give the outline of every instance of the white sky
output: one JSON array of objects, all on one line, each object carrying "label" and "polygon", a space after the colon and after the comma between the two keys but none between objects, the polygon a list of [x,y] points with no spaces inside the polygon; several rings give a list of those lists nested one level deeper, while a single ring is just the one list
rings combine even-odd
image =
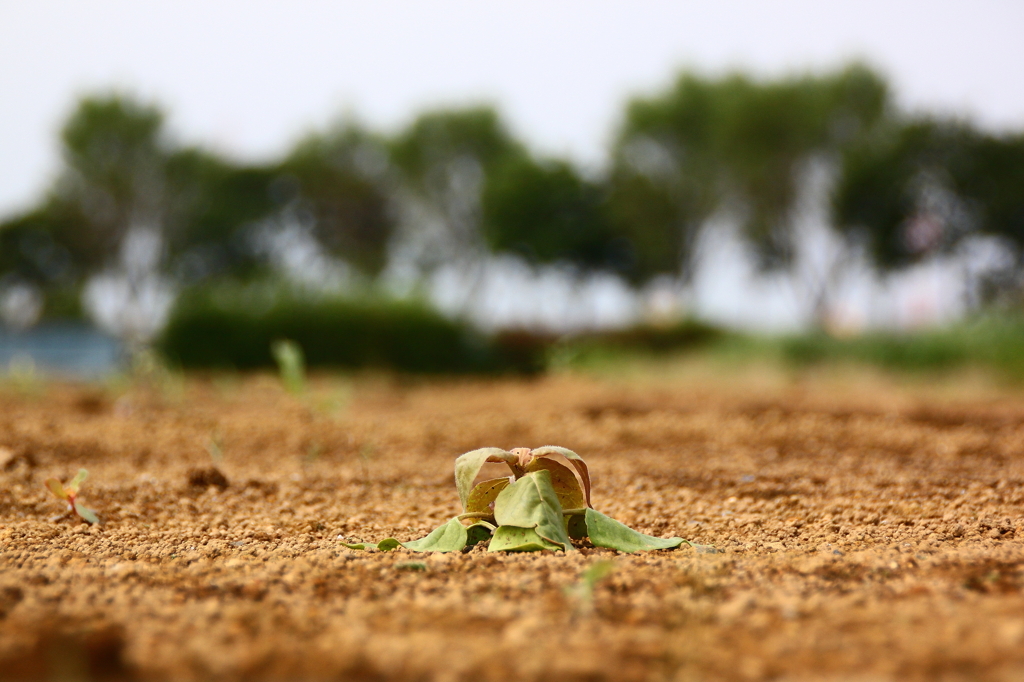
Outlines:
[{"label": "white sky", "polygon": [[113,87],[128,88],[167,107],[171,126],[186,141],[205,143],[246,158],[260,158],[281,152],[301,133],[349,110],[374,127],[392,130],[427,105],[490,100],[502,107],[515,131],[542,152],[567,154],[584,163],[597,165],[627,96],[665,86],[681,66],[716,72],[736,66],[762,74],[831,67],[858,56],[889,74],[905,106],[968,114],[992,128],[1024,127],[1024,2],[987,0],[969,2],[873,0],[630,1],[398,2],[387,0],[353,2],[194,0],[0,0],[0,217],[30,205],[57,167],[56,132],[78,93]]}]

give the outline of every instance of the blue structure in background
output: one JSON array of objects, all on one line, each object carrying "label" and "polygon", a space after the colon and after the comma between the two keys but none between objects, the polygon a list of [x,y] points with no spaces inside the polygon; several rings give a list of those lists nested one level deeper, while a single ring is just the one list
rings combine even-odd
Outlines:
[{"label": "blue structure in background", "polygon": [[123,348],[120,342],[89,326],[69,323],[54,323],[41,325],[25,331],[15,332],[0,327],[0,375],[5,375],[12,366],[31,360],[37,370],[44,373],[79,378],[94,378],[101,377],[118,369],[124,357]]}]

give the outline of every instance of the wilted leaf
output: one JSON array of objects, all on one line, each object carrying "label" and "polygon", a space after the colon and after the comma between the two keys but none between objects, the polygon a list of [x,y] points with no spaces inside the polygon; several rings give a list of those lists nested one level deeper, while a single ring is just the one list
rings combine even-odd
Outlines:
[{"label": "wilted leaf", "polygon": [[559,446],[543,446],[532,451],[532,456],[535,458],[550,456],[552,454],[558,454],[566,458],[574,467],[580,475],[583,483],[584,493],[587,508],[591,506],[591,484],[588,467],[585,461],[578,455],[572,451]]},{"label": "wilted leaf", "polygon": [[511,526],[499,526],[495,532],[488,548],[488,552],[501,551],[523,551],[558,550],[563,548],[542,538],[534,528],[522,528]]},{"label": "wilted leaf", "polygon": [[68,500],[68,495],[60,481],[54,478],[50,478],[45,481],[45,485],[58,497],[64,500]]},{"label": "wilted leaf", "polygon": [[[511,466],[517,459],[515,455],[499,448],[482,448],[464,454],[457,458],[455,464],[455,480],[463,511],[467,512],[468,499],[473,489],[473,483],[484,463],[489,462],[506,462]],[[518,467],[517,463],[513,470]]]},{"label": "wilted leaf", "polygon": [[640,533],[613,519],[592,509],[586,509],[586,520],[587,532],[591,542],[594,546],[609,548],[624,552],[633,552],[675,548],[685,541],[681,538],[662,539]]},{"label": "wilted leaf", "polygon": [[474,487],[467,501],[465,511],[468,513],[483,513],[492,511],[490,505],[495,500],[498,495],[510,482],[509,478],[504,477],[502,478],[485,480]]},{"label": "wilted leaf", "polygon": [[401,545],[411,550],[419,552],[454,552],[463,550],[466,546],[468,541],[467,528],[455,517],[433,531],[424,538],[404,543]]},{"label": "wilted leaf", "polygon": [[82,483],[84,482],[88,475],[88,471],[81,467],[71,482],[65,488],[73,494],[77,493]]},{"label": "wilted leaf", "polygon": [[80,502],[76,501],[74,504],[75,511],[79,516],[91,524],[99,524],[99,520],[94,511],[84,506]]},{"label": "wilted leaf", "polygon": [[569,551],[573,549],[566,531],[560,504],[551,483],[551,472],[543,469],[535,472],[526,474],[516,482],[502,490],[495,502],[495,517],[499,527],[496,536],[503,526],[513,526],[519,528],[535,528],[541,538]]},{"label": "wilted leaf", "polygon": [[550,471],[552,486],[559,500],[562,510],[581,509],[586,506],[584,493],[576,476],[569,468],[558,462],[546,457],[535,459],[528,464],[526,468],[527,473],[544,469]]}]

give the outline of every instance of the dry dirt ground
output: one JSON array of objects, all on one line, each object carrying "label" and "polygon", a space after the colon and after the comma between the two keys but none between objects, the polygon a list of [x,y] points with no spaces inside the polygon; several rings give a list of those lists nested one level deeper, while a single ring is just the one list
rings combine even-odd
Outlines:
[{"label": "dry dirt ground", "polygon": [[[536,380],[416,382],[369,378],[349,382],[323,376],[305,398],[285,394],[271,376],[200,378],[153,387],[56,386],[0,390],[0,679],[306,680],[1020,680],[1024,671],[1024,394],[1007,389],[804,377],[717,381],[706,375],[633,382],[565,375]],[[459,511],[451,470],[456,455],[480,446],[535,446],[561,444],[589,458],[596,508],[642,531],[714,545],[721,553],[704,555],[689,548],[633,556],[585,546],[573,553],[418,555],[406,550],[368,553],[344,549],[341,540],[419,537]],[[42,484],[49,475],[69,479],[80,466],[91,470],[81,496],[104,522],[92,528],[67,516]],[[614,572],[596,584],[590,601],[574,589],[586,567],[602,559],[614,561]]]}]

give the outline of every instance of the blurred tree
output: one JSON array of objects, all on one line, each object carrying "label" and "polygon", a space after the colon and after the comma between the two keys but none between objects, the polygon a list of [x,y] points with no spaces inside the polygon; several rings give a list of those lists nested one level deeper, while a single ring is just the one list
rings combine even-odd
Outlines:
[{"label": "blurred tree", "polygon": [[293,195],[299,209],[307,218],[318,241],[331,253],[338,256],[370,275],[377,275],[386,263],[388,246],[393,236],[395,224],[389,205],[391,174],[386,142],[347,122],[328,134],[310,136],[303,140],[281,166],[283,175],[276,190]]},{"label": "blurred tree", "polygon": [[621,240],[615,240],[603,210],[604,187],[581,177],[569,163],[562,161],[538,162],[525,155],[516,155],[509,158],[492,172],[484,187],[482,201],[483,234],[491,249],[518,253],[533,262],[566,262],[583,269],[623,270],[630,260]]},{"label": "blurred tree", "polygon": [[156,107],[141,104],[127,97],[114,95],[106,97],[89,97],[82,100],[62,130],[64,168],[52,192],[50,210],[66,218],[54,223],[56,240],[66,245],[86,271],[102,267],[118,254],[118,249],[127,232],[134,227],[157,230],[162,228],[166,200],[164,171],[168,153],[167,145],[162,135],[163,115]]},{"label": "blurred tree", "polygon": [[251,243],[252,227],[280,210],[285,200],[275,190],[275,182],[279,182],[280,170],[273,166],[238,166],[199,148],[176,150],[167,160],[165,178],[170,200],[166,217],[167,254],[173,273],[180,283],[188,285],[215,276],[246,277],[259,270],[264,260]]},{"label": "blurred tree", "polygon": [[680,275],[685,280],[691,276],[695,247],[701,228],[716,211],[728,206],[740,221],[741,231],[763,268],[789,267],[793,257],[793,214],[802,172],[812,158],[833,156],[846,147],[856,144],[883,120],[888,108],[888,88],[879,76],[863,66],[853,65],[836,74],[800,77],[761,83],[736,74],[715,81],[684,73],[671,90],[657,97],[631,101],[613,151],[608,210],[615,229],[632,243],[635,262],[629,276],[639,283],[661,274]]},{"label": "blurred tree", "polygon": [[[962,121],[924,118],[906,121],[895,121],[866,145],[845,150],[832,206],[834,221],[841,231],[866,241],[874,264],[883,271],[900,269],[934,255],[956,251],[965,238],[982,234],[1000,238],[1012,251],[1011,275],[1020,270],[1024,255],[1024,137],[986,135]],[[1014,274],[1005,283],[1019,288],[1021,283]]]},{"label": "blurred tree", "polygon": [[461,254],[478,251],[484,246],[480,231],[482,191],[500,166],[525,155],[525,150],[510,134],[492,107],[476,107],[456,110],[439,110],[422,114],[390,144],[391,159],[399,170],[410,193],[402,202],[407,225],[415,225],[416,234],[405,234],[405,242],[412,252],[411,258],[420,268],[431,269]]}]

